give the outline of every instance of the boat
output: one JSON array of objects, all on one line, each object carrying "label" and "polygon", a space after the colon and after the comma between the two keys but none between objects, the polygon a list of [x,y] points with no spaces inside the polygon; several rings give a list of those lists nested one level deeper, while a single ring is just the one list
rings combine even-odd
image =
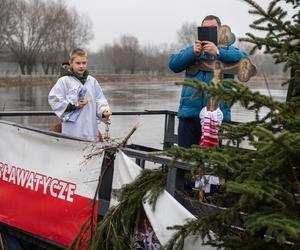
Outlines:
[{"label": "boat", "polygon": [[[9,235],[45,248],[58,249],[68,249],[79,232],[82,226],[91,216],[100,220],[104,217],[110,206],[118,203],[114,191],[119,189],[124,185],[133,181],[148,161],[165,166],[169,164],[170,158],[161,156],[149,157],[149,152],[156,152],[160,150],[140,145],[125,145],[124,141],[118,145],[95,143],[54,132],[18,124],[0,119],[0,132],[1,138],[0,149],[0,232],[4,235]],[[187,209],[183,205],[192,203],[176,198],[176,190],[182,188],[182,180],[178,177],[182,175],[182,171],[187,171],[189,167],[179,162],[169,173],[166,189],[157,203],[158,210],[153,211],[150,204],[145,204],[144,208],[147,217],[161,244],[165,244],[172,236],[172,231],[165,229],[175,224],[183,224],[185,220],[195,218],[195,206],[191,206]],[[174,133],[176,112],[162,110],[160,111],[130,112],[116,112],[115,115],[165,115],[164,148],[172,146],[177,140]],[[55,115],[51,112],[32,112],[1,112],[0,117],[32,115],[38,116]],[[168,216],[160,212],[169,207],[174,213]],[[98,187],[100,175],[102,184]],[[193,249],[191,245],[187,249]],[[209,211],[214,209],[208,207]]]}]

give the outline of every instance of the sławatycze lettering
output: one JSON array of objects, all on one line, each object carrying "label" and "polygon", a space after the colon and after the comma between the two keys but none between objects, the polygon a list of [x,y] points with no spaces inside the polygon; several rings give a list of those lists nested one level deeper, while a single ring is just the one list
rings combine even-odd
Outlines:
[{"label": "s\u0142awatycze lettering", "polygon": [[71,202],[73,202],[73,197],[75,193],[76,188],[76,184],[68,182],[62,180],[31,171],[14,166],[6,163],[0,162],[0,180],[34,191],[42,190],[44,195],[49,194],[53,197]]}]

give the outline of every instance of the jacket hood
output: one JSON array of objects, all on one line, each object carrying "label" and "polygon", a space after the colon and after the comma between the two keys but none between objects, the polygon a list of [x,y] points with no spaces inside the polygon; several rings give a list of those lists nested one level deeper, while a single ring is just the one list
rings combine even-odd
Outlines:
[{"label": "jacket hood", "polygon": [[61,78],[63,76],[72,76],[76,78],[83,84],[85,83],[89,74],[90,73],[86,70],[83,74],[83,76],[79,76],[73,72],[73,70],[71,69],[69,64],[63,63],[60,70],[60,74]]}]

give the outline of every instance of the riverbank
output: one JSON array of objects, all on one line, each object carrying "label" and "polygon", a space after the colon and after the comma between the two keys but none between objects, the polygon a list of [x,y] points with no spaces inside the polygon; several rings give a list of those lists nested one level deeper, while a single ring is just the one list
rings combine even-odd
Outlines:
[{"label": "riverbank", "polygon": [[[183,80],[183,75],[178,75],[174,74],[170,75],[150,75],[132,74],[134,75],[128,74],[102,74],[100,75],[92,75],[102,84],[125,83],[145,83],[149,82],[154,83],[174,82]],[[16,76],[11,75],[7,76],[0,76],[0,87],[16,86],[23,85],[50,85],[54,84],[58,77],[57,75],[30,75],[32,76],[24,75],[20,75]]]},{"label": "riverbank", "polygon": [[[159,84],[169,82],[181,82],[184,78],[183,74],[156,75],[128,74],[101,74],[94,77],[103,85],[111,84],[134,83],[138,83],[145,84],[150,82]],[[34,86],[39,85],[53,85],[59,77],[56,75],[30,75],[32,76],[24,75],[7,75],[5,76],[0,76],[0,87],[22,86],[26,86],[30,85]],[[267,78],[269,83],[272,87],[277,89],[286,88],[281,86],[282,83],[287,80],[286,77],[278,76],[268,76]],[[265,82],[262,76],[258,76],[251,78],[251,80],[246,84],[255,89],[258,82],[261,87],[261,82]]]}]

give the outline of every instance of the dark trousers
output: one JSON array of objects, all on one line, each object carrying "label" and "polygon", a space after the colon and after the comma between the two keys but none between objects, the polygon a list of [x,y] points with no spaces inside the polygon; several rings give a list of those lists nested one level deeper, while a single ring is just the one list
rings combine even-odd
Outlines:
[{"label": "dark trousers", "polygon": [[201,138],[201,129],[200,118],[179,118],[178,135],[178,145],[182,147],[189,148],[191,145],[196,144],[198,145]]}]

